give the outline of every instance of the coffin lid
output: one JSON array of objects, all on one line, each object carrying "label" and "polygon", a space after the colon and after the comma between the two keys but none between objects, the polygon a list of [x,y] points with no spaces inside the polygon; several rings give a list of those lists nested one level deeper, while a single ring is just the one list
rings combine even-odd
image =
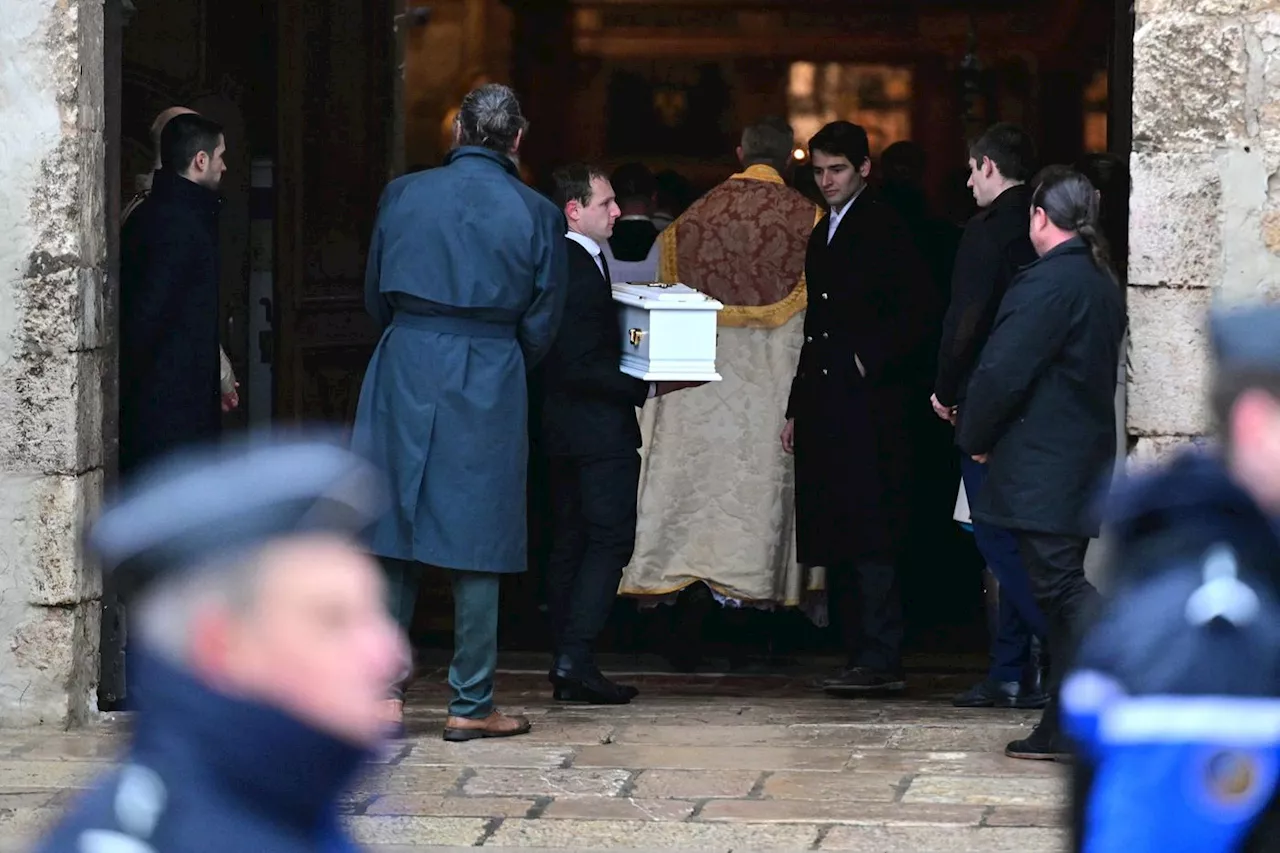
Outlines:
[{"label": "coffin lid", "polygon": [[637,299],[672,304],[705,303],[713,300],[696,290],[682,283],[670,284],[646,283],[613,283],[612,288],[615,295],[623,295]]}]

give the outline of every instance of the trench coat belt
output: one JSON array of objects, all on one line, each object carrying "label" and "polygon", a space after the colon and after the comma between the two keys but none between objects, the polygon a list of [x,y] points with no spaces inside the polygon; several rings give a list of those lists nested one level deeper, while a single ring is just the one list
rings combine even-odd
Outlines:
[{"label": "trench coat belt", "polygon": [[518,324],[514,321],[490,320],[459,316],[415,314],[401,311],[393,314],[392,325],[414,330],[469,337],[484,338],[500,338],[513,339],[517,337]]}]

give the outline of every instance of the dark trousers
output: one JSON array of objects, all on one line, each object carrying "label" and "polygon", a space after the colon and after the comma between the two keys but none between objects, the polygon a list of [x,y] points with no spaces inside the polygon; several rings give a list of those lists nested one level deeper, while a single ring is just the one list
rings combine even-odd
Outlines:
[{"label": "dark trousers", "polygon": [[[1019,551],[1018,538],[1013,531],[974,520],[972,524],[975,543],[983,558],[999,583],[998,625],[991,651],[990,679],[1001,681],[1019,681],[1029,660],[1032,636],[1038,636],[1043,642],[1047,636],[1047,622],[1032,590],[1031,580]],[[966,454],[961,454],[961,470],[966,492],[972,504],[987,479],[987,465],[975,461]]]},{"label": "dark trousers", "polygon": [[[1051,695],[1056,700],[1057,690],[1085,624],[1100,602],[1100,596],[1084,575],[1084,560],[1089,542],[1088,538],[1017,530],[1019,552],[1028,571],[1035,597],[1047,619],[1049,651],[1053,662],[1050,689]],[[1046,709],[1045,721],[1052,723],[1056,721],[1055,710]]]},{"label": "dark trousers", "polygon": [[867,667],[882,672],[898,672],[901,668],[901,650],[903,639],[903,620],[896,571],[891,561],[877,557],[828,566],[827,571],[828,604],[833,623],[838,627],[849,665]]},{"label": "dark trousers", "polygon": [[[483,720],[494,710],[493,694],[497,655],[497,635],[501,576],[495,573],[451,570],[449,574],[454,602],[454,651],[449,670],[448,679],[453,695],[449,705],[449,715]],[[414,610],[425,567],[417,562],[381,558],[388,584],[388,605],[392,615],[403,630],[408,632],[413,622]]]},{"label": "dark trousers", "polygon": [[549,466],[549,484],[553,516],[552,548],[548,566],[548,604],[557,656],[567,656],[577,667],[589,665],[596,640],[612,609],[624,569],[631,558],[635,543],[640,457],[634,450],[624,454],[582,457],[552,457]]}]

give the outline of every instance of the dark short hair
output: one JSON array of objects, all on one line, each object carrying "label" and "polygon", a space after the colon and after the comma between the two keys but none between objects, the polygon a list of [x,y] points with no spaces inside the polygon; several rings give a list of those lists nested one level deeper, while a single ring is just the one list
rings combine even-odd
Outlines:
[{"label": "dark short hair", "polygon": [[556,169],[552,176],[554,184],[553,198],[558,207],[563,210],[572,199],[584,206],[589,205],[592,199],[592,182],[597,178],[609,179],[607,175],[600,167],[586,163],[571,163]]},{"label": "dark short hair", "polygon": [[631,162],[620,165],[613,171],[610,181],[617,196],[620,201],[642,200],[649,201],[654,197],[657,187],[653,173],[643,163]]},{"label": "dark short hair", "polygon": [[745,166],[760,164],[769,165],[780,171],[789,163],[794,151],[795,141],[794,130],[786,120],[776,116],[769,116],[747,125],[744,129],[741,137],[742,157]]},{"label": "dark short hair", "polygon": [[160,143],[161,165],[165,170],[181,174],[187,172],[199,152],[205,152],[212,158],[224,134],[223,127],[216,122],[197,114],[183,114],[171,118],[162,131]]},{"label": "dark short hair", "polygon": [[847,121],[839,120],[827,124],[813,136],[809,143],[810,151],[820,151],[831,156],[845,156],[856,169],[869,158],[870,152],[868,136],[866,130],[860,126]]},{"label": "dark short hair", "polygon": [[922,183],[927,166],[927,154],[921,145],[909,140],[897,141],[886,148],[880,155],[880,170],[882,178],[887,182],[891,182],[918,185]]},{"label": "dark short hair", "polygon": [[970,145],[969,154],[972,159],[980,164],[984,157],[990,160],[1006,180],[1028,182],[1036,172],[1038,155],[1034,141],[1027,132],[1015,124],[1003,122],[991,126]]},{"label": "dark short hair", "polygon": [[694,189],[687,179],[676,171],[668,169],[658,173],[655,177],[659,207],[675,213],[681,213],[694,201]]}]

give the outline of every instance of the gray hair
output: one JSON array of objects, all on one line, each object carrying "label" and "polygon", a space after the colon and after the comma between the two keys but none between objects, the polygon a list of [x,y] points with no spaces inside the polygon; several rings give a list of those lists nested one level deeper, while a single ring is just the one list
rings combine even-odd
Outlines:
[{"label": "gray hair", "polygon": [[761,164],[770,166],[782,173],[791,159],[794,148],[794,133],[792,128],[783,118],[771,116],[764,118],[744,128],[741,139],[743,164],[747,166]]},{"label": "gray hair", "polygon": [[185,665],[190,657],[193,625],[199,612],[209,607],[218,607],[235,614],[246,614],[255,603],[261,576],[261,551],[250,554],[244,554],[158,581],[151,587],[144,589],[136,600],[130,603],[129,613],[130,631],[134,638],[151,652],[176,665]]},{"label": "gray hair", "polygon": [[487,84],[470,91],[463,100],[457,118],[460,134],[460,144],[466,146],[480,146],[510,155],[520,133],[527,128],[527,122],[522,113],[517,96],[511,88],[500,84]]}]

